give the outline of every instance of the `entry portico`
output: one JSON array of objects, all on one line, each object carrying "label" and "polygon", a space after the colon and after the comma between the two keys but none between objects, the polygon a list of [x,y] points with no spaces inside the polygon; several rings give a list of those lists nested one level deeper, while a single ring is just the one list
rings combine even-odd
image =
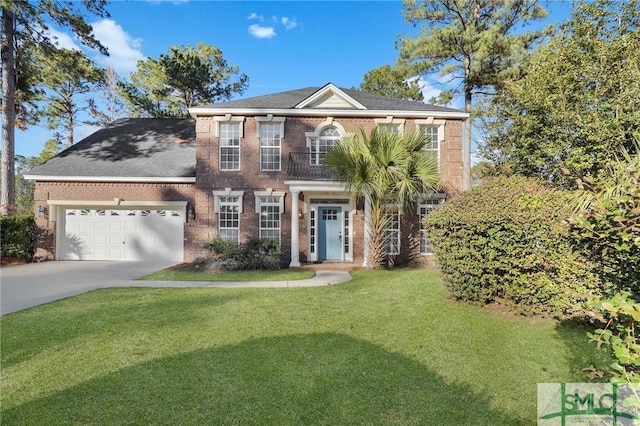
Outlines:
[{"label": "entry portico", "polygon": [[298,181],[290,180],[285,182],[291,192],[293,207],[291,211],[291,258],[290,267],[300,267],[300,254],[300,221],[304,221],[307,232],[305,252],[308,262],[331,261],[339,261],[354,262],[354,251],[353,242],[357,231],[354,231],[354,218],[357,214],[357,200],[355,194],[347,189],[346,185],[342,182],[332,181]]}]

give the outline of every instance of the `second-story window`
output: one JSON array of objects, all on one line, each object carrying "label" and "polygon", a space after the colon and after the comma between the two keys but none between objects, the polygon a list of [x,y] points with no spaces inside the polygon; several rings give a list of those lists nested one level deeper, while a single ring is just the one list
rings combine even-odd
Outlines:
[{"label": "second-story window", "polygon": [[424,136],[424,149],[426,153],[434,159],[439,169],[441,166],[440,162],[441,158],[440,153],[444,139],[444,135],[446,120],[441,120],[427,119],[425,120],[416,120],[416,130],[420,131]]},{"label": "second-story window", "polygon": [[319,137],[315,138],[311,141],[310,154],[310,165],[320,165],[324,164],[324,159],[329,148],[333,147],[341,139],[341,135],[338,129],[334,127],[329,127],[321,130]]},{"label": "second-story window", "polygon": [[427,154],[439,165],[439,130],[437,127],[427,126],[420,128],[425,137],[425,142],[424,149]]},{"label": "second-story window", "polygon": [[280,170],[280,152],[281,146],[280,123],[260,123],[260,166],[261,170],[272,171],[276,171]]},{"label": "second-story window", "polygon": [[219,164],[220,170],[240,170],[240,129],[241,123],[237,122],[223,122],[219,124],[219,144],[220,148],[219,157]]}]

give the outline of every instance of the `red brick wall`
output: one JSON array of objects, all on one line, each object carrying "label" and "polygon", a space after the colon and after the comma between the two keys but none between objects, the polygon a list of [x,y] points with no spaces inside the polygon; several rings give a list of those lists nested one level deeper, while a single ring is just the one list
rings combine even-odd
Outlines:
[{"label": "red brick wall", "polygon": [[[285,203],[285,211],[281,219],[281,236],[283,252],[288,256],[291,246],[290,223],[291,211],[297,211],[298,205],[292,202],[288,186],[284,184],[289,152],[307,152],[306,132],[314,132],[319,124],[326,121],[328,117],[286,117],[284,135],[281,151],[281,171],[260,171],[260,163],[259,140],[257,136],[257,123],[254,117],[246,116],[243,125],[243,137],[240,144],[240,171],[219,171],[219,152],[218,139],[215,135],[215,122],[213,117],[198,117],[196,127],[197,148],[196,152],[197,176],[195,189],[196,205],[196,223],[190,235],[194,239],[192,243],[196,246],[217,234],[217,216],[214,212],[214,198],[212,191],[228,188],[244,191],[244,207],[240,219],[241,240],[259,234],[259,219],[254,206],[254,191],[262,191],[268,188],[286,192]],[[443,186],[453,192],[459,191],[462,185],[462,164],[461,141],[462,129],[460,121],[449,121],[445,126],[445,141],[441,147],[441,179]],[[376,125],[372,118],[335,118],[334,122],[342,126],[346,132],[356,132],[362,128],[368,133]],[[353,223],[355,235],[353,239],[354,255],[354,262],[362,262],[364,234],[364,221],[355,216]],[[300,221],[300,260],[305,261],[307,254],[307,217]],[[416,128],[415,120],[407,119],[404,127],[408,131]],[[403,250],[416,246],[406,241],[402,244]],[[404,252],[402,260],[416,257]],[[302,209],[302,200],[298,206]]]},{"label": "red brick wall", "polygon": [[[126,201],[187,201],[190,205],[194,204],[195,192],[193,183],[125,183],[103,182],[61,182],[44,181],[36,182],[35,195],[35,208],[42,206],[47,207],[47,200],[105,201],[109,202],[116,198]],[[38,236],[36,257],[52,259],[55,253],[55,225],[54,218],[49,219],[48,215],[36,218],[36,222],[39,229]],[[193,258],[193,248],[185,244],[185,258]],[[190,228],[194,225],[188,222],[185,225],[185,240],[191,234]]]}]

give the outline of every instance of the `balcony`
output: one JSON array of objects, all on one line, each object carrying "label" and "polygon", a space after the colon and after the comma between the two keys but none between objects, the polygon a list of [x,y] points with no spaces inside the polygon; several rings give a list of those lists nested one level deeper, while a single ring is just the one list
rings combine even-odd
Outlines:
[{"label": "balcony", "polygon": [[[322,165],[315,165],[311,164],[311,155],[308,151],[303,153],[290,153],[287,169],[287,174],[288,178],[302,180],[333,181],[337,180],[333,172]],[[317,158],[316,160],[321,163],[322,158]]]}]

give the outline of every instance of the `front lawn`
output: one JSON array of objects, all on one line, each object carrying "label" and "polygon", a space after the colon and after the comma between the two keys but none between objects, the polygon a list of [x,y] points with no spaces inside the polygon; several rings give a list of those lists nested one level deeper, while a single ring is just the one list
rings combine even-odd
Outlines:
[{"label": "front lawn", "polygon": [[547,320],[512,317],[501,312],[463,305],[447,299],[438,273],[432,270],[354,271],[354,280],[343,285],[307,288],[242,289],[189,288],[185,289],[150,289],[126,288],[101,290],[2,317],[1,356],[2,379],[0,389],[2,425],[106,424],[371,425],[459,425],[536,424],[536,383],[586,380],[580,370],[602,355],[588,343],[584,329]]},{"label": "front lawn", "polygon": [[204,271],[191,268],[179,269],[169,268],[161,270],[139,278],[140,280],[163,281],[195,281],[218,282],[244,282],[267,281],[288,281],[306,279],[316,276],[314,270],[298,268],[292,269],[269,270],[253,271]]}]

